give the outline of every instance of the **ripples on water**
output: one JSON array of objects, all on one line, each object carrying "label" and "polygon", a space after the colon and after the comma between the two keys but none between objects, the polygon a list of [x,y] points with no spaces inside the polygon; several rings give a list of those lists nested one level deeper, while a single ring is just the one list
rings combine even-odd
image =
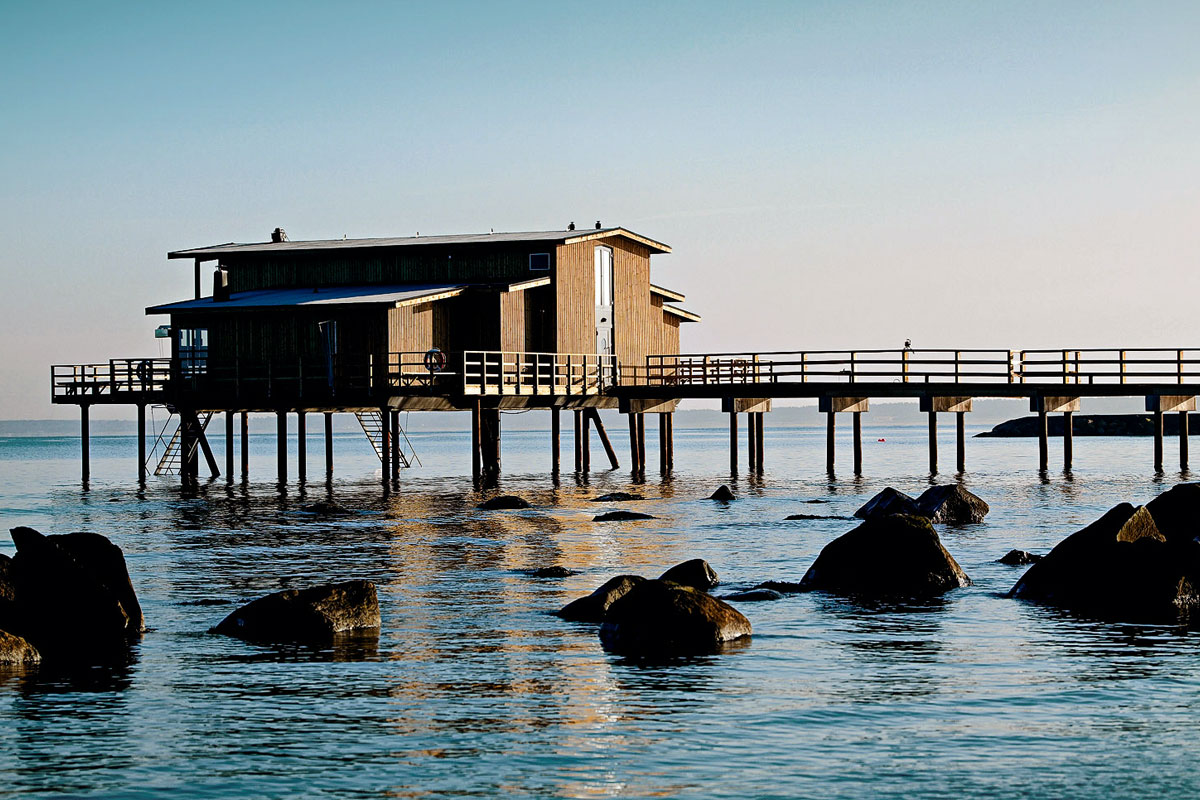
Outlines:
[{"label": "ripples on water", "polygon": [[[1036,474],[1036,441],[971,440],[967,484],[993,506],[986,523],[939,531],[976,585],[928,603],[862,605],[819,593],[741,606],[756,628],[752,642],[719,655],[648,664],[604,653],[592,626],[564,623],[548,613],[621,571],[654,575],[685,558],[706,557],[733,590],[768,579],[798,580],[824,544],[853,525],[843,520],[782,521],[792,513],[848,514],[886,484],[915,494],[927,484],[923,431],[891,429],[866,446],[866,478],[825,476],[823,431],[767,429],[766,476],[735,483],[740,500],[725,507],[701,499],[728,477],[722,431],[677,431],[675,479],[633,484],[627,472],[596,471],[584,485],[568,474],[556,489],[549,479],[547,434],[506,433],[504,491],[524,495],[538,507],[523,512],[479,512],[469,482],[468,440],[459,433],[414,436],[427,467],[405,473],[401,491],[383,494],[365,441],[339,435],[335,499],[362,512],[351,518],[316,519],[298,507],[326,496],[326,485],[210,484],[189,499],[168,481],[135,491],[132,439],[94,439],[92,486],[80,492],[75,439],[0,440],[4,527],[27,524],[49,533],[83,529],[105,533],[123,548],[151,630],[126,664],[72,674],[0,672],[0,794],[217,797],[538,795],[545,796],[874,797],[1195,795],[1200,647],[1195,635],[1174,628],[1100,623],[1002,598],[1023,570],[993,563],[1013,546],[1042,552],[1122,499],[1142,503],[1186,475],[1150,476],[1148,440],[1077,439],[1075,475]],[[353,577],[377,582],[383,614],[382,636],[344,640],[325,648],[253,645],[205,633],[237,603],[280,588]],[[592,523],[591,516],[610,507],[587,499],[614,489],[647,494],[635,507],[661,518],[648,522]],[[254,437],[252,476],[273,475],[271,437]],[[581,572],[564,580],[533,579],[527,571],[557,563]],[[309,475],[320,474],[320,441],[313,438]]]}]

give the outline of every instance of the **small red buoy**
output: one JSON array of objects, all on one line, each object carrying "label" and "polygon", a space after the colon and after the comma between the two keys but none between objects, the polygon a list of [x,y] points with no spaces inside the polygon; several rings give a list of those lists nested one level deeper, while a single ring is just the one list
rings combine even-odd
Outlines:
[{"label": "small red buoy", "polygon": [[883,438],[880,438],[876,440],[879,442],[883,442],[887,441]]}]

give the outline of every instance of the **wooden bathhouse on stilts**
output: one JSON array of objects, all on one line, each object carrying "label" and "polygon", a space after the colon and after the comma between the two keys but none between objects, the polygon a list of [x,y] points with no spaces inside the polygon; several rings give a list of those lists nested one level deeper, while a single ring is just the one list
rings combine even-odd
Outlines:
[{"label": "wooden bathhouse on stilts", "polygon": [[[171,341],[170,358],[122,358],[99,364],[53,366],[52,401],[81,406],[84,479],[88,474],[87,419],[90,405],[120,403],[136,405],[142,432],[148,404],[166,405],[178,424],[164,435],[165,453],[148,465],[143,435],[139,449],[139,479],[149,470],[178,472],[186,482],[197,480],[201,454],[215,476],[221,471],[211,446],[210,420],[224,415],[226,476],[235,474],[235,429],[241,432],[240,471],[247,475],[247,414],[267,412],[278,416],[278,480],[287,481],[287,415],[296,414],[300,445],[299,478],[304,480],[307,413],[323,414],[327,474],[333,474],[332,414],[355,413],[380,459],[385,482],[395,480],[408,459],[399,412],[471,410],[475,479],[494,479],[500,468],[500,410],[544,408],[552,413],[552,468],[558,471],[560,411],[574,411],[576,469],[589,468],[589,428],[595,424],[614,467],[617,460],[596,410],[621,405],[610,391],[622,381],[622,369],[644,370],[647,354],[678,354],[681,324],[700,319],[677,305],[685,295],[651,283],[651,256],[671,252],[668,246],[618,226],[592,229],[391,238],[292,241],[278,228],[266,243],[220,245],[170,252],[168,258],[193,262],[195,297],[146,309],[147,315],[167,317],[158,333]],[[668,433],[675,400],[624,404],[629,415],[634,470],[644,466],[644,412],[666,414],[660,430]]]}]

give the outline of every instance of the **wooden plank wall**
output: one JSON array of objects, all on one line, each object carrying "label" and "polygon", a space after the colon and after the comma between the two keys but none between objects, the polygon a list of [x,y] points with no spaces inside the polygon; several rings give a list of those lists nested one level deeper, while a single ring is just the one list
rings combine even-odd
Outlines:
[{"label": "wooden plank wall", "polygon": [[229,270],[231,291],[236,292],[274,288],[346,285],[382,285],[406,283],[441,283],[461,281],[517,281],[545,275],[545,271],[531,272],[529,268],[530,253],[554,251],[553,245],[529,243],[516,247],[502,249],[474,247],[413,248],[385,253],[361,251],[258,257],[227,257],[220,263]]},{"label": "wooden plank wall", "polygon": [[650,253],[640,244],[614,237],[578,243],[559,247],[555,278],[556,294],[558,305],[558,352],[591,353],[595,351],[595,247],[610,246],[613,251],[614,285],[614,349],[620,364],[643,364],[645,355],[651,351],[662,311],[652,308],[650,289]]},{"label": "wooden plank wall", "polygon": [[499,293],[500,317],[500,349],[507,351],[524,351],[526,342],[526,303],[525,292],[520,291],[504,292]]},{"label": "wooden plank wall", "polygon": [[557,249],[553,279],[556,310],[556,351],[560,353],[591,353],[595,351],[595,309],[594,242],[582,242],[569,245],[561,245]]},{"label": "wooden plank wall", "polygon": [[680,336],[680,318],[663,311],[664,301],[662,297],[657,295],[651,295],[651,312],[654,319],[651,323],[650,349],[645,354],[674,354],[679,352]]}]

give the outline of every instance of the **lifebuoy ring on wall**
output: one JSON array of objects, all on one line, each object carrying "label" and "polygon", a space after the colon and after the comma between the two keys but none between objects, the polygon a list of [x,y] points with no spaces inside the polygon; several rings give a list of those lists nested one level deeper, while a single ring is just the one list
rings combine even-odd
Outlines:
[{"label": "lifebuoy ring on wall", "polygon": [[438,348],[432,348],[424,354],[424,364],[427,370],[432,373],[439,372],[445,368],[447,363],[446,354]]}]

